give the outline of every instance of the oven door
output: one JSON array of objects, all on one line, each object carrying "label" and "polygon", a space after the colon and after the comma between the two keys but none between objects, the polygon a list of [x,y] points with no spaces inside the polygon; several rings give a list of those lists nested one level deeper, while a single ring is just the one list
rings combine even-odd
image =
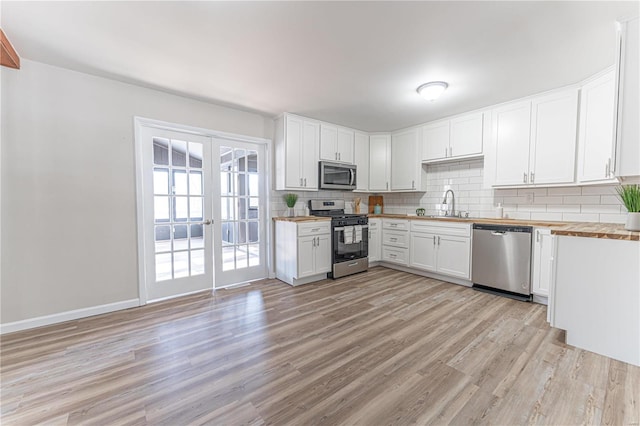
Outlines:
[{"label": "oven door", "polygon": [[319,162],[319,167],[320,189],[333,189],[352,190],[356,188],[356,166],[336,163],[326,162]]},{"label": "oven door", "polygon": [[[334,264],[368,257],[368,225],[361,225],[357,226],[346,226],[333,228],[333,248],[332,259]],[[357,230],[359,226],[360,231]]]}]

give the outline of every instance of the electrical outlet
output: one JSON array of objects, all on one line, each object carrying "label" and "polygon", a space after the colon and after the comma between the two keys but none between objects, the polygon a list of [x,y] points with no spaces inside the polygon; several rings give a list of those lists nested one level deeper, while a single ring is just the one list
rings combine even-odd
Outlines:
[{"label": "electrical outlet", "polygon": [[534,193],[527,193],[526,195],[526,199],[527,203],[532,204],[534,201]]}]

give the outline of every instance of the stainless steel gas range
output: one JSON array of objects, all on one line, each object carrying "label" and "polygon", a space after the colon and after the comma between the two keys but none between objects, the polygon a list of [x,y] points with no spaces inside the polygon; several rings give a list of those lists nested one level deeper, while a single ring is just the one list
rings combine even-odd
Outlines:
[{"label": "stainless steel gas range", "polygon": [[329,278],[337,278],[365,271],[368,269],[368,217],[364,214],[345,214],[345,200],[309,200],[310,215],[331,217],[332,251],[332,270],[329,274]]}]

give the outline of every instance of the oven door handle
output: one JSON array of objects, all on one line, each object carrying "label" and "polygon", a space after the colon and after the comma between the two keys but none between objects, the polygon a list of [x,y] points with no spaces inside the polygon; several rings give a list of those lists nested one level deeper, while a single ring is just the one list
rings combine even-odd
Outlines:
[{"label": "oven door handle", "polygon": [[[343,227],[336,227],[332,229],[335,232],[344,231],[345,228]],[[369,225],[361,225],[363,230],[369,228]],[[351,226],[355,226],[357,225],[353,225]]]},{"label": "oven door handle", "polygon": [[350,186],[353,186],[354,184],[355,177],[355,173],[353,169],[351,168],[349,169],[350,173]]}]

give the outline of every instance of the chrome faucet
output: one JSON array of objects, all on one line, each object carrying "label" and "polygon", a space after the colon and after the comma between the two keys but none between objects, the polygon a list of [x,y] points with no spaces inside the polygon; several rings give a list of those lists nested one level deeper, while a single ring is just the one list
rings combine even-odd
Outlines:
[{"label": "chrome faucet", "polygon": [[444,198],[442,202],[442,204],[448,204],[447,201],[447,197],[450,192],[451,194],[451,207],[450,214],[448,209],[446,213],[445,211],[445,216],[455,216],[455,195],[453,190],[449,189],[445,192]]}]

